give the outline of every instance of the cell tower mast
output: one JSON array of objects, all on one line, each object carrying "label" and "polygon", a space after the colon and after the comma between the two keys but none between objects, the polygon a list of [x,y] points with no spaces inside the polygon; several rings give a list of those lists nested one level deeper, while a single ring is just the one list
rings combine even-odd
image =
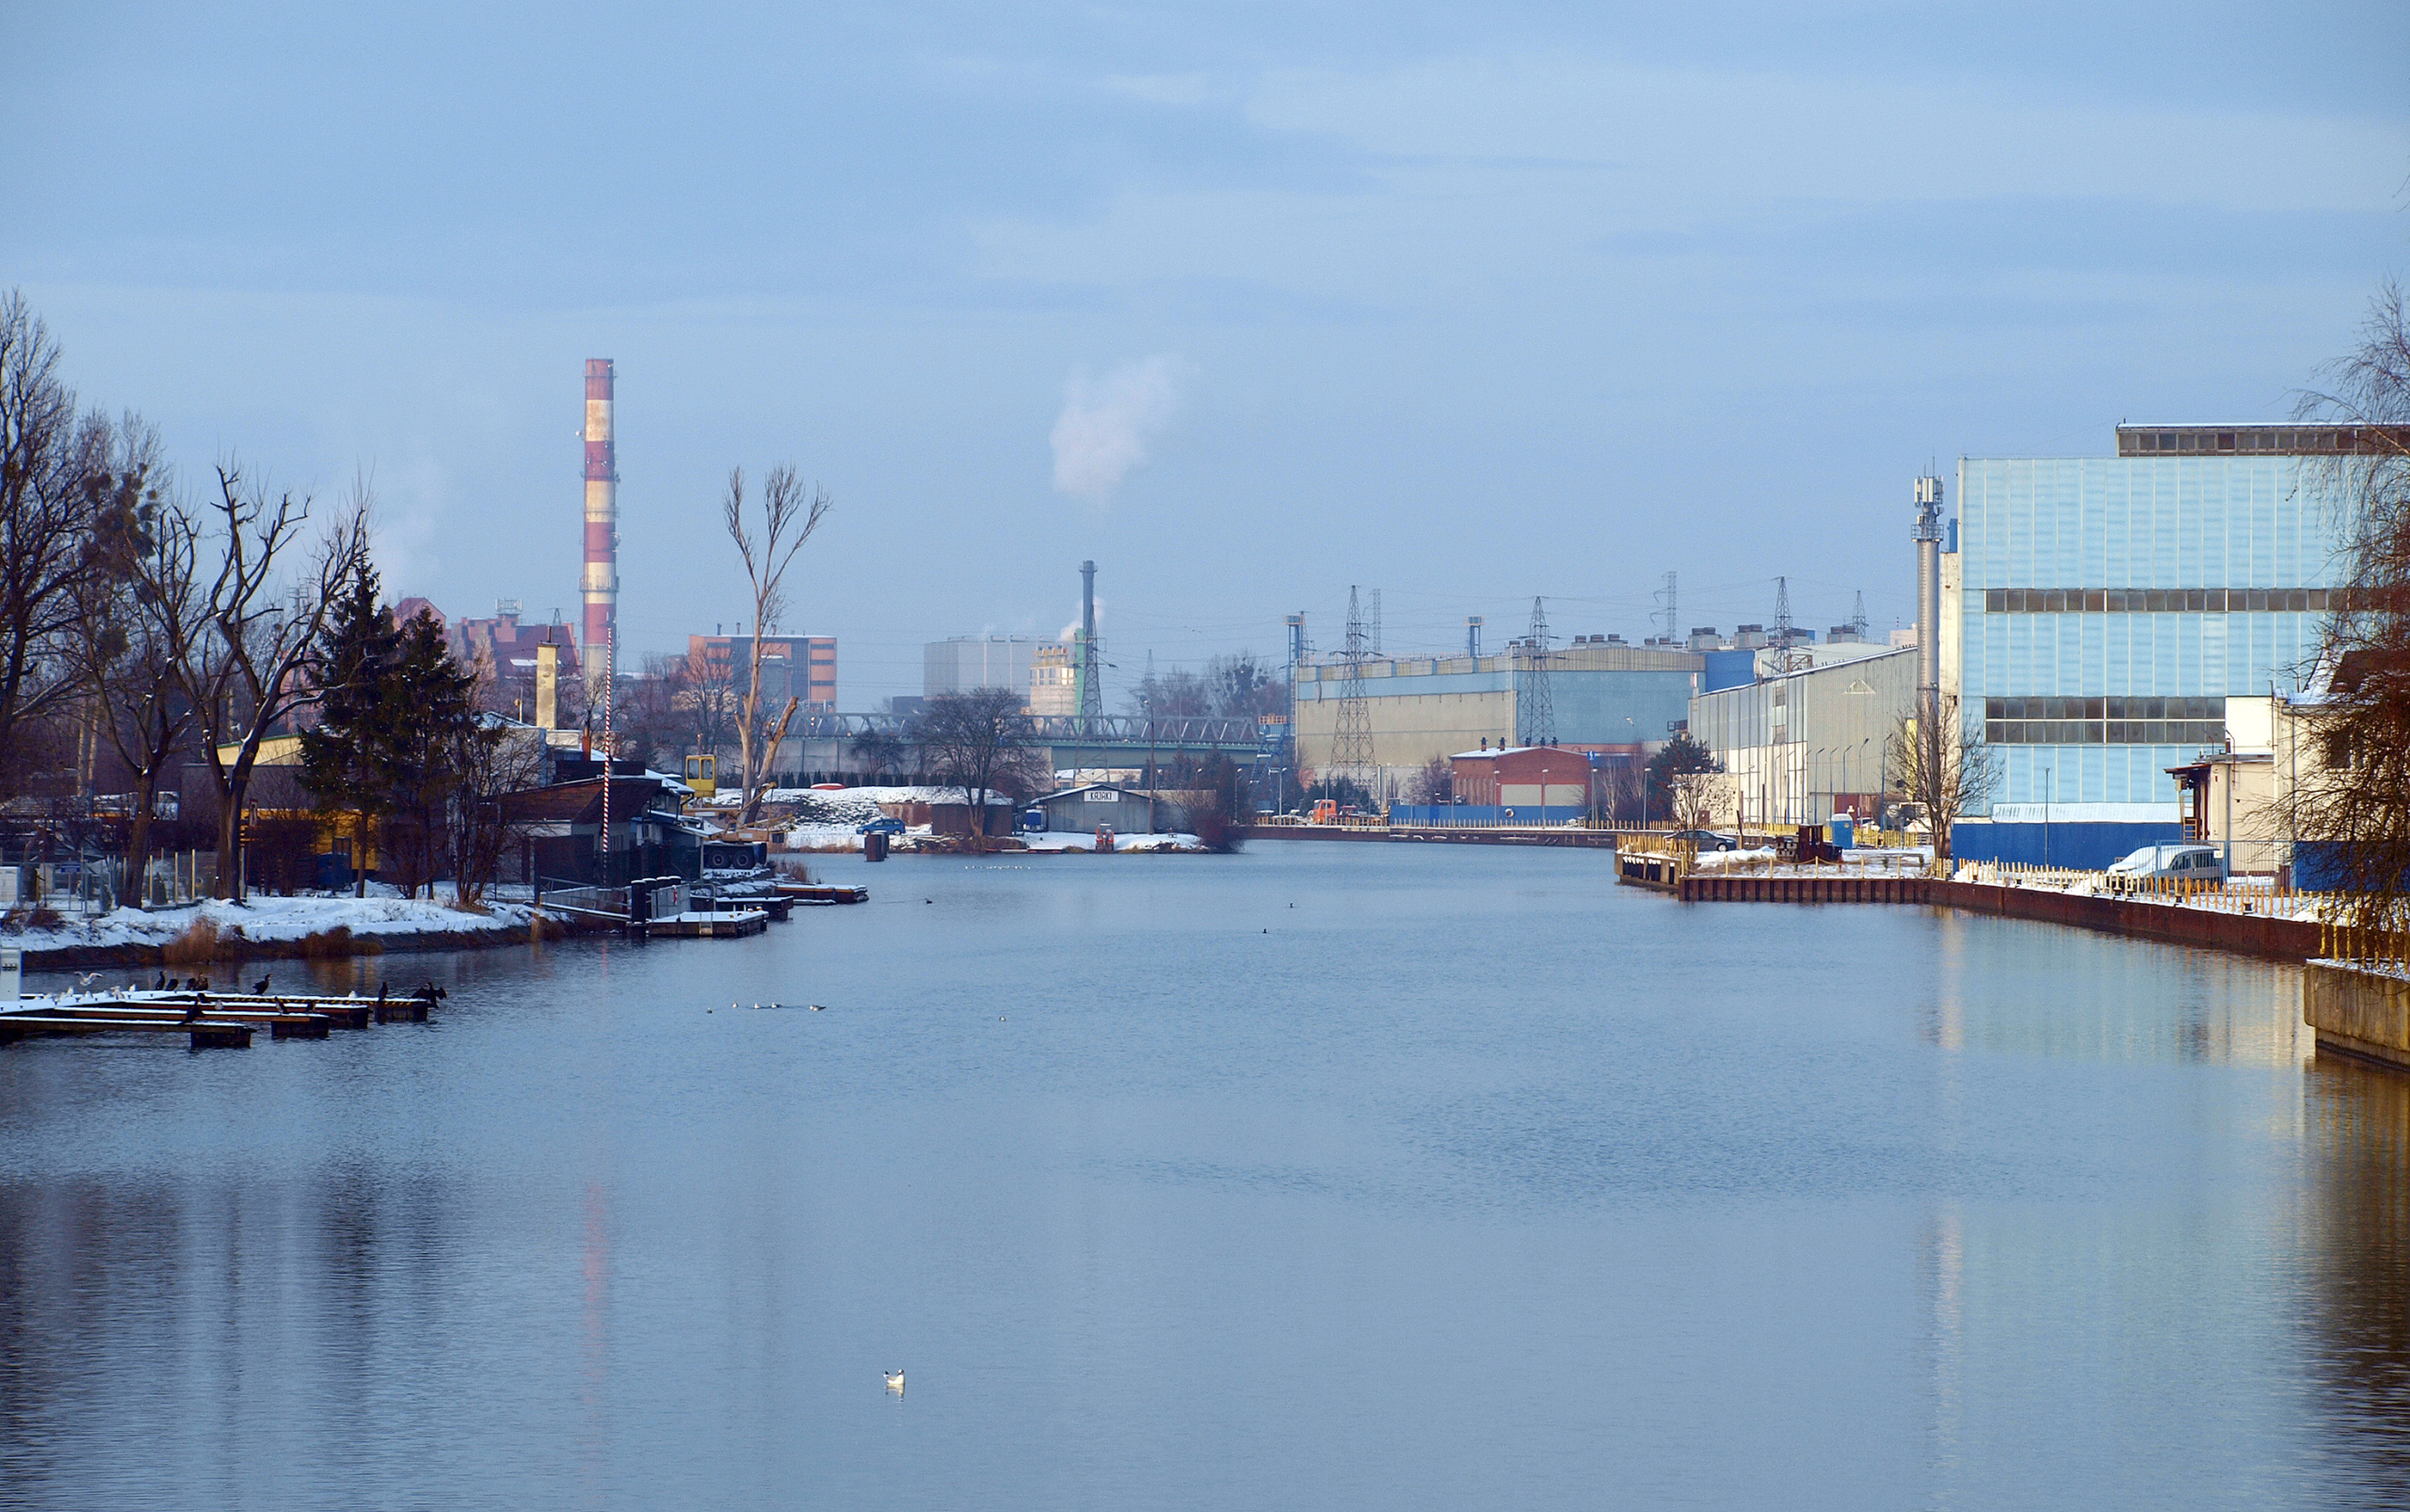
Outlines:
[{"label": "cell tower mast", "polygon": [[1356,587],[1352,585],[1342,662],[1342,672],[1332,766],[1369,793],[1376,771],[1369,709],[1364,690],[1362,668],[1368,651],[1365,626]]},{"label": "cell tower mast", "polygon": [[1918,691],[1920,716],[1925,720],[1929,738],[1936,734],[1939,707],[1938,556],[1941,540],[1942,479],[1929,475],[1915,480],[1916,522],[1911,535],[1917,550],[1918,593]]},{"label": "cell tower mast", "polygon": [[1517,743],[1521,746],[1554,746],[1555,725],[1549,668],[1550,634],[1542,599],[1535,596],[1517,677]]}]

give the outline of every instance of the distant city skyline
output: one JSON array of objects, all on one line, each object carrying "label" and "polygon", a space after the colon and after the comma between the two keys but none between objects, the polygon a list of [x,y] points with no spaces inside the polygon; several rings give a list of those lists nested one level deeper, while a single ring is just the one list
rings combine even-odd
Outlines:
[{"label": "distant city skyline", "polygon": [[360,474],[376,487],[386,589],[480,617],[500,598],[574,616],[580,601],[582,362],[616,361],[622,666],[745,615],[715,499],[728,469],[793,460],[837,506],[800,562],[786,629],[844,643],[845,706],[920,691],[923,646],[954,634],[1060,635],[1094,557],[1116,706],[1150,651],[1164,668],[1245,647],[1278,659],[1288,612],[1334,647],[1352,584],[1383,588],[1387,651],[1451,651],[1474,613],[1502,644],[1544,594],[1556,633],[1647,636],[1663,572],[1679,573],[1680,626],[1772,621],[1775,576],[1819,634],[1864,599],[1876,633],[1913,619],[1909,481],[1963,455],[2108,455],[2118,421],[2272,421],[2349,340],[2370,292],[2410,264],[2410,98],[2399,49],[2340,42],[2398,33],[2392,7],[2329,5],[2273,26],[2260,7],[2052,8],[1963,17],[1848,7],[1670,15],[1657,8],[1101,10],[1036,7],[772,14],[597,6],[578,19],[458,6],[313,17],[241,4],[144,17],[61,8],[12,19],[18,81],[0,106],[18,169],[0,266],[51,324],[85,399],[152,418],[187,480],[230,453],[274,483],[335,500]]}]

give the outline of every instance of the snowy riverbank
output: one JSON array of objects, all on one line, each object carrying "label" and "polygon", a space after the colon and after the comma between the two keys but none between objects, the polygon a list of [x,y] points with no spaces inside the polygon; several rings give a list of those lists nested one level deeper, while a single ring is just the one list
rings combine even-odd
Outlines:
[{"label": "snowy riverbank", "polygon": [[284,897],[255,895],[243,905],[218,901],[148,911],[124,907],[90,920],[0,935],[0,943],[24,949],[27,970],[307,956],[344,956],[410,950],[457,949],[527,942],[534,912],[525,903],[490,902],[483,912],[461,911],[441,901],[394,897]]}]

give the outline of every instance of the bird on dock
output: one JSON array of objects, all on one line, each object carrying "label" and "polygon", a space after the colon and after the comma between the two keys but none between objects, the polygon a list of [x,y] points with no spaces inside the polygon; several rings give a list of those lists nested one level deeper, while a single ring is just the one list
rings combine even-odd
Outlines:
[{"label": "bird on dock", "polygon": [[251,991],[253,995],[264,995],[267,994],[272,979],[272,975],[264,975],[258,982],[253,985]]},{"label": "bird on dock", "polygon": [[169,987],[169,980],[163,971],[159,975],[153,990],[166,990]]},{"label": "bird on dock", "polygon": [[899,1393],[905,1391],[906,1383],[905,1371],[899,1368],[893,1371],[884,1373],[884,1380],[888,1390]]}]

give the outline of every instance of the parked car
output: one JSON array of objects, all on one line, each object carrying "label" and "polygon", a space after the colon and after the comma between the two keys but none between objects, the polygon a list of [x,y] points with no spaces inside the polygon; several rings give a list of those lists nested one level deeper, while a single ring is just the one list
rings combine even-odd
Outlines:
[{"label": "parked car", "polygon": [[1736,837],[1706,829],[1685,829],[1672,832],[1668,838],[1673,842],[1694,844],[1698,851],[1730,851],[1739,849]]},{"label": "parked car", "polygon": [[2225,876],[2224,861],[2216,846],[2193,844],[2162,844],[2141,848],[2112,864],[2107,873],[2110,887],[2125,891],[2153,879],[2167,879],[2223,882]]},{"label": "parked car", "polygon": [[857,833],[866,835],[876,833],[892,835],[903,833],[908,828],[903,820],[891,816],[883,816],[861,825]]}]

